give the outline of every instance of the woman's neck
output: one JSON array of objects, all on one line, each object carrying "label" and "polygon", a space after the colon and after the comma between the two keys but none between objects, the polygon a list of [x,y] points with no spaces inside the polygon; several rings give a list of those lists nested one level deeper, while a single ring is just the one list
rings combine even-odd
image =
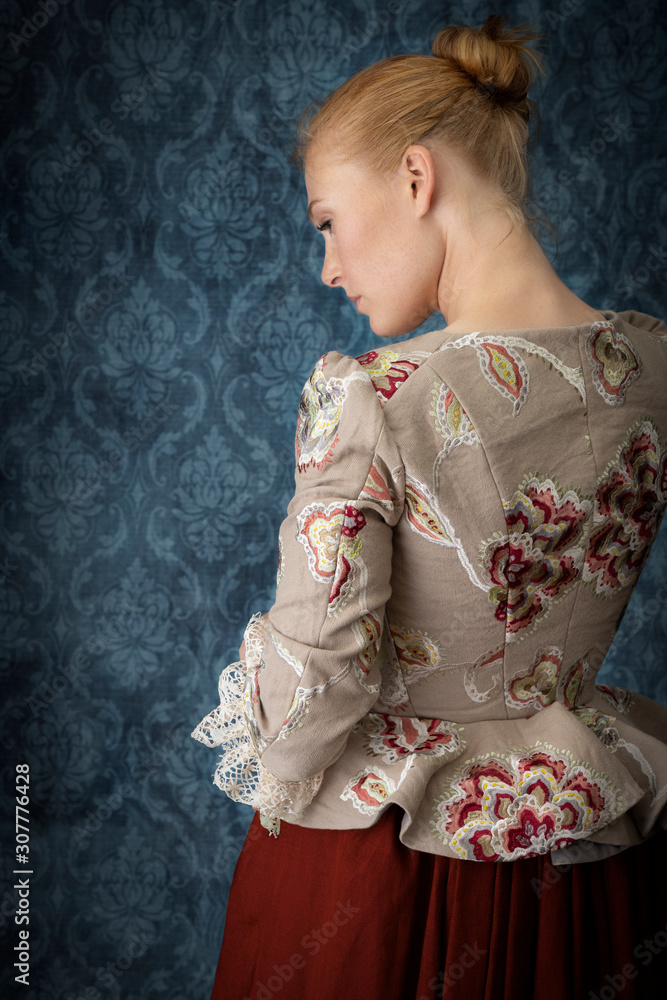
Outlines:
[{"label": "woman's neck", "polygon": [[502,330],[576,325],[603,319],[601,313],[576,296],[559,277],[537,241],[527,228],[517,229],[503,212],[477,221],[474,230],[462,226],[448,230],[442,271],[438,287],[438,307],[452,332],[472,332],[479,329]]}]

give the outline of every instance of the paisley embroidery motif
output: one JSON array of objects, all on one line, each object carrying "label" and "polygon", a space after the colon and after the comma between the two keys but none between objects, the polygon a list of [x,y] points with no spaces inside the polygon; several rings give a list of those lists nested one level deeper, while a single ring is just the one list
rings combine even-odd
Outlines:
[{"label": "paisley embroidery motif", "polygon": [[585,656],[568,670],[563,670],[562,651],[554,646],[548,646],[538,651],[529,673],[517,676],[511,680],[505,693],[505,701],[508,706],[514,708],[533,708],[537,711],[544,709],[554,702],[559,701],[569,710],[574,710],[584,681],[588,675],[589,665]]},{"label": "paisley embroidery motif", "polygon": [[411,528],[428,540],[437,544],[452,547],[456,546],[455,536],[447,518],[439,509],[436,499],[429,489],[422,483],[408,476],[406,480],[406,499],[405,512]]},{"label": "paisley embroidery motif", "polygon": [[378,711],[385,711],[389,714],[395,714],[412,711],[412,707],[405,681],[404,673],[401,667],[387,618],[385,613],[385,623],[382,636],[381,649],[381,684],[376,706]]},{"label": "paisley embroidery motif", "polygon": [[384,509],[391,513],[398,502],[395,492],[390,488],[374,462],[373,461],[363,489],[360,495],[359,499],[371,500],[376,502]]},{"label": "paisley embroidery motif", "polygon": [[316,581],[331,585],[328,614],[334,613],[347,602],[353,591],[352,583],[356,572],[365,580],[365,566],[360,556],[362,544],[359,534],[366,522],[363,513],[350,503],[344,506],[334,503],[326,507],[316,503],[307,506],[297,517],[297,537],[305,549],[311,574]]},{"label": "paisley embroidery motif", "polygon": [[472,445],[479,444],[478,435],[470,419],[451,389],[444,381],[438,379],[439,383],[432,391],[434,402],[431,414],[435,416],[437,429],[446,440],[443,449],[438,457],[445,458],[457,445]]},{"label": "paisley embroidery motif", "polygon": [[610,406],[622,405],[628,388],[633,381],[639,377],[642,369],[641,362],[628,339],[608,322],[602,321],[593,324],[591,331],[586,340],[586,352],[592,368],[593,382],[597,391]]},{"label": "paisley embroidery motif", "polygon": [[324,506],[316,503],[307,506],[297,517],[297,537],[306,550],[310,572],[314,579],[321,583],[331,583],[335,572],[340,535],[340,530],[344,516],[344,507],[337,503]]},{"label": "paisley embroidery motif", "polygon": [[[465,689],[471,700],[480,703],[487,702],[498,684],[502,685],[504,654],[504,644],[495,649],[482,655],[477,660],[474,665],[469,665],[465,667],[463,679]],[[485,672],[485,668],[489,668],[492,672],[497,665],[500,669],[486,678],[486,683],[492,679],[492,685],[483,691],[479,691],[480,677]]]},{"label": "paisley embroidery motif", "polygon": [[441,510],[435,497],[426,485],[411,477],[406,475],[404,515],[412,529],[430,542],[456,549],[459,560],[466,571],[472,583],[484,591],[488,591],[489,587],[479,579],[464,549],[461,541],[456,537],[448,520]]},{"label": "paisley embroidery motif", "polygon": [[369,713],[356,728],[361,731],[369,754],[380,756],[385,763],[392,764],[401,763],[413,755],[432,757],[450,756],[454,758],[462,752],[466,744],[462,739],[455,723],[438,719],[424,719],[412,717],[400,717],[377,713]]},{"label": "paisley embroidery motif", "polygon": [[450,780],[447,793],[435,804],[433,832],[461,858],[478,861],[511,861],[543,854],[565,846],[607,825],[619,814],[622,804],[621,792],[609,779],[566,751],[545,744],[542,748],[527,748],[503,753],[493,752],[470,759]]},{"label": "paisley embroidery motif", "polygon": [[667,457],[661,449],[658,433],[650,420],[643,420],[632,428],[615,461],[610,463],[598,481],[595,499],[594,529],[590,539],[584,565],[584,579],[595,584],[596,595],[613,596],[619,589],[633,586],[645,561],[667,502]]},{"label": "paisley embroidery motif", "polygon": [[378,351],[370,351],[355,358],[370,377],[382,407],[392,397],[402,383],[406,381],[411,374],[419,368],[424,359],[429,356],[427,352],[416,352],[402,356],[396,351],[389,349]]},{"label": "paisley embroidery motif", "polygon": [[600,694],[614,709],[618,714],[628,714],[631,708],[634,704],[633,692],[627,690],[615,685],[610,686],[603,684],[597,684],[596,689]]},{"label": "paisley embroidery motif", "polygon": [[440,350],[457,349],[465,347],[473,347],[477,354],[484,376],[494,388],[513,403],[513,415],[517,416],[528,396],[529,386],[529,374],[525,364],[517,352],[521,350],[542,358],[577,390],[584,404],[586,400],[585,384],[581,368],[571,368],[546,349],[524,338],[484,335],[478,332],[465,335],[457,340],[442,345]]},{"label": "paisley embroidery motif", "polygon": [[501,343],[483,340],[476,351],[481,362],[483,372],[490,384],[513,403],[513,414],[517,415],[526,400],[529,387],[529,377],[525,364],[518,354],[510,347]]},{"label": "paisley embroidery motif", "polygon": [[420,631],[390,624],[390,631],[406,684],[410,684],[413,680],[419,680],[433,675],[440,662],[440,654],[437,642],[425,633]]},{"label": "paisley embroidery motif", "polygon": [[499,621],[505,621],[508,642],[515,640],[523,630],[536,625],[579,577],[583,563],[585,527],[592,510],[592,503],[571,490],[560,496],[558,487],[549,479],[540,482],[537,477],[528,478],[510,501],[503,501],[508,534],[482,542],[481,562],[491,584],[489,599],[497,605],[495,616]]},{"label": "paisley embroidery motif", "polygon": [[603,713],[595,709],[586,707],[574,710],[575,716],[595,734],[603,745],[613,752],[618,748],[620,737],[618,730],[612,726],[616,718]]},{"label": "paisley embroidery motif", "polygon": [[355,808],[365,815],[374,815],[381,809],[388,797],[396,791],[396,783],[382,770],[378,768],[373,770],[363,769],[348,782],[340,796],[342,801],[350,801]]},{"label": "paisley embroidery motif", "polygon": [[338,439],[337,432],[347,391],[345,384],[341,379],[333,377],[327,381],[323,372],[325,361],[323,357],[315,367],[304,387],[299,403],[295,441],[297,468],[300,473],[312,465],[321,470],[327,462],[331,462],[334,447]]},{"label": "paisley embroidery motif", "polygon": [[359,681],[366,690],[379,692],[380,684],[370,685],[367,679],[369,673],[379,654],[382,636],[382,626],[378,617],[371,613],[366,613],[352,625],[353,633],[361,651],[355,659],[355,672]]}]

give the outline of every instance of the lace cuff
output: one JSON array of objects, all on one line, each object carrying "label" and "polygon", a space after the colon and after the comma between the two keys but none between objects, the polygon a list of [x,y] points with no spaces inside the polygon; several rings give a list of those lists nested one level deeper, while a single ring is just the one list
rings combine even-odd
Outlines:
[{"label": "lace cuff", "polygon": [[192,732],[192,737],[210,747],[220,746],[224,750],[213,776],[214,783],[232,799],[249,805],[260,812],[260,820],[273,836],[278,836],[281,817],[296,823],[319,789],[323,775],[322,771],[308,779],[292,782],[281,781],[263,766],[259,753],[269,745],[259,734],[253,715],[248,681],[251,674],[262,666],[261,652],[268,635],[269,625],[258,615],[254,615],[245,631],[246,656],[244,660],[233,663],[224,668],[220,675],[218,688],[220,705],[202,720]]}]

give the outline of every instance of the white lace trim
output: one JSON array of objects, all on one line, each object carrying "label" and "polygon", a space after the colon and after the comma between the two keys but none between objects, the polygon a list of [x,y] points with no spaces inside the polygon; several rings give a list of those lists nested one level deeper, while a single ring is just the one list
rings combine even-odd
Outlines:
[{"label": "white lace trim", "polygon": [[[281,781],[262,764],[256,742],[259,735],[252,710],[250,681],[254,672],[262,665],[261,653],[269,637],[270,625],[257,613],[251,619],[245,631],[244,639],[246,648],[245,659],[229,665],[221,672],[218,686],[220,705],[202,720],[192,732],[192,737],[210,747],[223,747],[223,752],[213,777],[214,783],[232,799],[249,805],[260,812],[262,823],[277,837],[281,817],[296,822],[321,786],[323,771],[305,780],[290,782]],[[260,738],[264,750],[270,744]],[[251,717],[256,731],[248,724]]]}]

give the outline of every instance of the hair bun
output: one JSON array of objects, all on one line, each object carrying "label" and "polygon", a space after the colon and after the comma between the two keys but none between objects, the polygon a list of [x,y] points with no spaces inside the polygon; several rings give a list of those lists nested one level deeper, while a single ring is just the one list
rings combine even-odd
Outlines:
[{"label": "hair bun", "polygon": [[544,74],[540,54],[524,44],[528,41],[540,39],[541,35],[524,24],[511,29],[506,27],[506,19],[503,15],[491,14],[480,29],[464,25],[449,26],[440,31],[433,42],[433,56],[450,61],[481,92],[500,103],[525,101],[537,69]]}]

